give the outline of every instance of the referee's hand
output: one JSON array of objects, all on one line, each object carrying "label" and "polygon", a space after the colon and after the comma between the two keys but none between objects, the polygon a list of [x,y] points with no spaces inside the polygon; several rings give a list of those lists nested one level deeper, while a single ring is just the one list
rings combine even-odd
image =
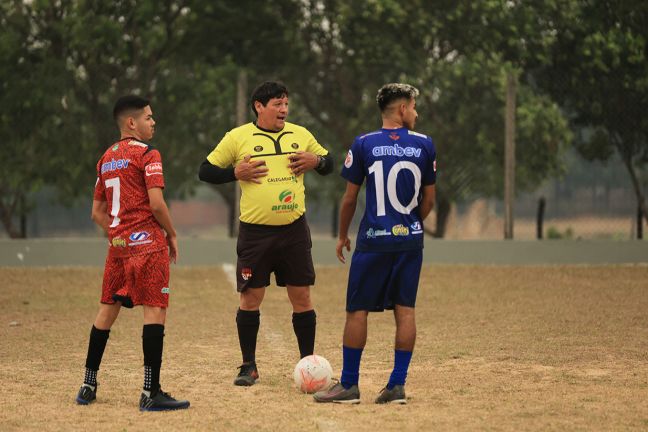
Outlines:
[{"label": "referee's hand", "polygon": [[309,170],[316,168],[319,163],[319,157],[313,153],[301,151],[298,151],[293,154],[289,156],[290,162],[288,166],[291,170],[293,174],[297,176],[302,174]]},{"label": "referee's hand", "polygon": [[339,238],[337,243],[336,250],[337,257],[340,262],[345,263],[346,261],[343,250],[345,247],[347,251],[350,251],[350,239],[347,237],[344,238]]},{"label": "referee's hand", "polygon": [[261,184],[261,180],[258,179],[267,175],[268,169],[265,165],[265,160],[257,160],[250,162],[251,157],[249,154],[244,157],[244,160],[235,167],[234,173],[237,180],[242,181],[248,181]]}]

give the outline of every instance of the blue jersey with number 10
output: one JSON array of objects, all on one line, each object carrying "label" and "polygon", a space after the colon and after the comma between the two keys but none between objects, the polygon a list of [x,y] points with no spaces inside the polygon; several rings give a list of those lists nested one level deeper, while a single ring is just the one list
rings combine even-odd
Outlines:
[{"label": "blue jersey with number 10", "polygon": [[361,186],[366,176],[366,208],[360,225],[356,243],[356,251],[399,251],[423,248],[423,230],[418,208],[422,193],[422,186],[435,184],[436,178],[436,150],[430,137],[404,128],[397,129],[383,129],[357,137],[347,155],[341,175],[348,181]]}]

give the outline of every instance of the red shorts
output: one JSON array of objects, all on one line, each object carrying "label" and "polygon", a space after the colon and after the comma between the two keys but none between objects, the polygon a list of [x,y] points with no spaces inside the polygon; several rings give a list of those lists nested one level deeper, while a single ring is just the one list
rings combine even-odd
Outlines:
[{"label": "red shorts", "polygon": [[106,261],[103,280],[101,303],[114,304],[116,298],[121,300],[123,306],[130,307],[140,305],[167,308],[169,296],[169,271],[170,261],[167,249],[155,252],[127,257],[115,257],[109,252]]}]

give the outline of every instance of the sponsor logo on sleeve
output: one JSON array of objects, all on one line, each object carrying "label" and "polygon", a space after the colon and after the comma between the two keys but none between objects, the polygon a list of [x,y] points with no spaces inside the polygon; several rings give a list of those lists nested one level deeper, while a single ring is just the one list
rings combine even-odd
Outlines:
[{"label": "sponsor logo on sleeve", "polygon": [[158,175],[162,175],[163,174],[162,163],[158,162],[154,162],[145,166],[145,170],[146,176]]},{"label": "sponsor logo on sleeve", "polygon": [[344,164],[344,165],[346,168],[350,168],[352,166],[353,162],[353,155],[352,150],[349,150],[346,157]]},{"label": "sponsor logo on sleeve", "polygon": [[149,244],[154,241],[150,238],[150,234],[145,231],[141,231],[137,232],[132,232],[129,237],[130,243],[129,241],[128,246],[136,246],[140,245]]},{"label": "sponsor logo on sleeve", "polygon": [[161,289],[161,293],[164,294],[169,294],[170,292],[170,288],[168,287],[164,287]]},{"label": "sponsor logo on sleeve", "polygon": [[398,236],[408,236],[410,232],[408,227],[403,225],[404,224],[397,224],[399,225],[395,225],[392,227],[392,231],[393,235]]}]

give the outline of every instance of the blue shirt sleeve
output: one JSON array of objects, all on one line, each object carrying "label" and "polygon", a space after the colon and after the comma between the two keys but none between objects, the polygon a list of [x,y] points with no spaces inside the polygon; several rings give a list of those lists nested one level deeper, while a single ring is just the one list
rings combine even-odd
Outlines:
[{"label": "blue shirt sleeve", "polygon": [[436,150],[434,144],[431,139],[427,143],[426,141],[427,147],[426,145],[428,155],[427,168],[424,172],[422,177],[422,184],[427,186],[428,185],[432,185],[436,183]]},{"label": "blue shirt sleeve", "polygon": [[341,175],[344,178],[348,181],[357,185],[361,185],[364,182],[365,174],[364,160],[361,141],[356,138],[347,154],[345,161],[342,168]]}]

